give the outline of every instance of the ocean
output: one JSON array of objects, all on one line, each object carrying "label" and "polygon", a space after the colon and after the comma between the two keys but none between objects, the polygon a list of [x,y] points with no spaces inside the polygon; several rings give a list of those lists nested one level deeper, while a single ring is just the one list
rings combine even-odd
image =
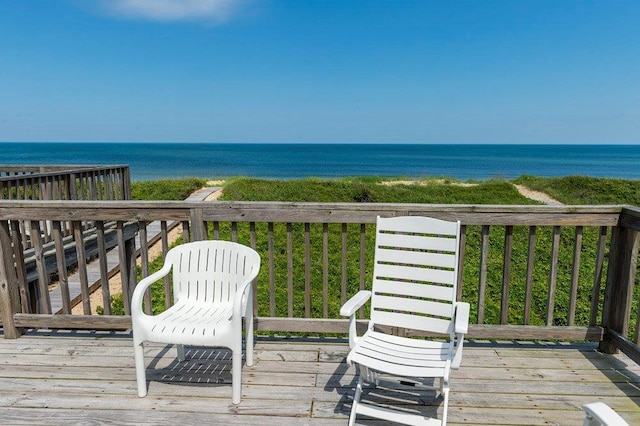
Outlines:
[{"label": "ocean", "polygon": [[0,164],[16,165],[125,164],[130,166],[132,179],[139,181],[165,178],[196,177],[215,179],[236,176],[281,179],[312,177],[334,178],[356,176],[401,177],[449,177],[461,180],[485,180],[495,178],[512,179],[525,174],[546,177],[577,175],[615,178],[640,179],[640,145],[497,145],[475,144],[456,145],[442,144],[417,145],[411,144],[234,144],[182,143],[14,143],[2,142],[0,146]]}]

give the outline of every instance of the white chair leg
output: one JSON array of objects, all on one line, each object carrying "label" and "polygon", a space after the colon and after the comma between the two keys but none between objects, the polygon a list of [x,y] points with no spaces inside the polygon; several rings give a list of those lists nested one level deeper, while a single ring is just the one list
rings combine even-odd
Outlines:
[{"label": "white chair leg", "polygon": [[449,388],[445,387],[442,392],[443,398],[443,409],[442,422],[442,426],[446,426],[447,420],[448,406],[448,402]]},{"label": "white chair leg", "polygon": [[246,365],[251,367],[254,363],[253,350],[253,335],[254,331],[253,326],[253,319],[248,316],[245,321],[246,335],[245,341]]},{"label": "white chair leg", "polygon": [[359,403],[362,392],[363,378],[362,372],[360,372],[354,395],[348,426],[353,426],[355,423],[357,413],[356,412],[358,403]]},{"label": "white chair leg", "polygon": [[241,374],[242,360],[242,351],[241,350],[237,351],[233,351],[232,358],[232,404],[239,404],[241,400],[241,390],[242,378]]},{"label": "white chair leg", "polygon": [[177,345],[177,357],[179,362],[185,361],[186,357],[184,345]]},{"label": "white chair leg", "polygon": [[134,346],[136,372],[138,393],[138,397],[145,397],[147,394],[146,371],[144,359],[144,353],[143,344],[141,343]]}]

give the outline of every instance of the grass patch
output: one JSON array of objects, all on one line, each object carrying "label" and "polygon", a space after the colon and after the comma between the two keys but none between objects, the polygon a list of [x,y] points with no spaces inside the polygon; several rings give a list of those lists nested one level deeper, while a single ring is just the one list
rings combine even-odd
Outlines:
[{"label": "grass patch", "polygon": [[245,178],[237,178],[226,183],[221,200],[232,201],[334,202],[406,203],[451,204],[539,204],[521,195],[511,183],[501,180],[491,180],[474,184],[466,184],[457,181],[429,180],[404,181],[384,180],[368,178],[321,179],[313,178],[286,181]]},{"label": "grass patch", "polygon": [[537,191],[545,192],[562,203],[572,205],[591,205],[624,204],[640,206],[640,181],[636,180],[601,178],[582,176],[573,176],[554,178],[548,178],[525,175],[516,179],[513,183],[523,185]]},{"label": "grass patch", "polygon": [[185,178],[181,179],[165,179],[149,181],[140,181],[132,182],[131,186],[132,200],[183,200],[187,198],[195,191],[205,186],[207,180],[196,178]]}]

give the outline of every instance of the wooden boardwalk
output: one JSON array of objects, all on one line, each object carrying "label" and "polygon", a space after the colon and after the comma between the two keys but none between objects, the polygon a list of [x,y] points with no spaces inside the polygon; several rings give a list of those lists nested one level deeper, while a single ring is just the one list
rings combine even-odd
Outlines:
[{"label": "wooden boardwalk", "polygon": [[[80,273],[77,271],[68,275],[68,284],[70,297],[72,301],[72,307],[81,302],[82,287]],[[96,258],[86,264],[88,282],[88,286],[92,291],[98,289],[101,283],[100,261]],[[108,250],[106,260],[108,276],[112,277],[120,272],[120,261],[118,247]],[[63,298],[60,285],[55,285],[50,289],[51,307],[53,313],[63,313]],[[160,238],[161,226],[160,221],[154,221],[147,225],[148,244],[151,244]],[[140,236],[136,235],[135,240],[136,248],[140,248]],[[167,225],[169,230],[176,226],[176,223],[171,222]]]},{"label": "wooden boardwalk", "polygon": [[[86,264],[87,269],[88,285],[91,290],[99,289],[101,281],[100,261],[94,259]],[[80,273],[76,272],[69,275],[67,280],[70,294],[73,306],[80,302],[82,290]],[[120,261],[117,247],[107,251],[107,257],[106,261],[107,265],[108,276],[111,277],[119,272]],[[63,313],[63,299],[60,285],[52,286],[50,291],[51,307],[53,313]],[[147,242],[150,246],[161,238],[161,225],[160,221],[155,221],[147,224]],[[185,201],[202,201],[222,188],[216,187],[206,187],[195,192]],[[169,222],[166,229],[170,230],[179,225],[177,222]],[[140,235],[135,236],[135,243],[137,248],[141,248]]]},{"label": "wooden boardwalk", "polygon": [[[0,339],[0,424],[133,424],[174,425],[209,424],[346,425],[354,382],[354,370],[343,362],[348,349],[346,341],[335,339],[257,339],[255,348],[256,362],[254,367],[243,367],[243,399],[239,406],[231,405],[230,356],[229,351],[190,348],[187,353],[189,360],[180,364],[175,361],[175,348],[151,344],[147,345],[149,396],[137,398],[132,343],[130,333],[46,332],[31,332],[16,340]],[[640,424],[640,367],[623,355],[604,355],[596,351],[596,344],[569,344],[470,342],[466,348],[462,369],[453,372],[449,424],[534,425],[580,425],[583,418],[581,404],[602,400],[618,411],[631,425]],[[412,408],[417,406],[415,395],[382,391],[370,396],[383,403],[382,397],[389,397]],[[419,406],[428,411],[435,410],[427,397]],[[361,419],[358,424],[381,424]]]}]

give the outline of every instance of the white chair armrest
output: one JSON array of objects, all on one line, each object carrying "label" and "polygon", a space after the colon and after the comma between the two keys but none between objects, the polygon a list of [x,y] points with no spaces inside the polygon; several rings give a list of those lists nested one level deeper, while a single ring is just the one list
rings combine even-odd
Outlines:
[{"label": "white chair armrest", "polygon": [[467,334],[468,330],[469,317],[470,309],[470,304],[463,302],[456,303],[455,324],[455,334]]},{"label": "white chair armrest", "polygon": [[138,314],[144,314],[142,307],[143,300],[144,294],[148,287],[157,281],[165,276],[170,272],[173,263],[167,262],[169,263],[165,263],[161,269],[144,278],[136,285],[132,298],[131,305],[131,309],[132,317]]},{"label": "white chair armrest", "polygon": [[371,291],[365,290],[361,290],[349,299],[340,309],[340,315],[345,316],[349,316],[349,341],[350,349],[354,347],[358,339],[357,332],[355,314],[371,297]]},{"label": "white chair armrest", "polygon": [[367,302],[371,296],[371,291],[366,290],[362,290],[353,296],[341,307],[340,312],[340,316],[351,316]]},{"label": "white chair armrest", "polygon": [[457,302],[456,307],[454,329],[456,335],[455,350],[454,357],[450,368],[456,369],[460,367],[462,359],[464,340],[464,336],[468,331],[469,316],[470,310],[470,304],[463,302]]},{"label": "white chair armrest", "polygon": [[[252,288],[252,284],[255,277],[248,279],[247,281],[237,288],[234,298],[233,303],[233,319],[237,318],[239,319],[237,323],[241,325],[241,320],[243,316],[242,313],[242,303],[244,294],[247,290]],[[247,297],[253,297],[250,293]]]},{"label": "white chair armrest", "polygon": [[585,413],[585,419],[583,425],[588,426],[598,426],[602,425],[609,426],[628,426],[627,422],[611,408],[607,405],[601,402],[595,402],[581,406]]},{"label": "white chair armrest", "polygon": [[[259,272],[259,263],[256,268],[255,266],[250,273],[245,277],[246,281],[241,285],[237,288],[236,293],[234,297],[233,304],[233,318],[232,322],[234,327],[238,327],[237,332],[241,333],[242,327],[242,317],[243,319],[242,310],[242,302],[246,291],[251,289],[253,282],[256,278]],[[253,297],[250,291],[246,298]],[[251,304],[247,300],[247,309]]]}]

